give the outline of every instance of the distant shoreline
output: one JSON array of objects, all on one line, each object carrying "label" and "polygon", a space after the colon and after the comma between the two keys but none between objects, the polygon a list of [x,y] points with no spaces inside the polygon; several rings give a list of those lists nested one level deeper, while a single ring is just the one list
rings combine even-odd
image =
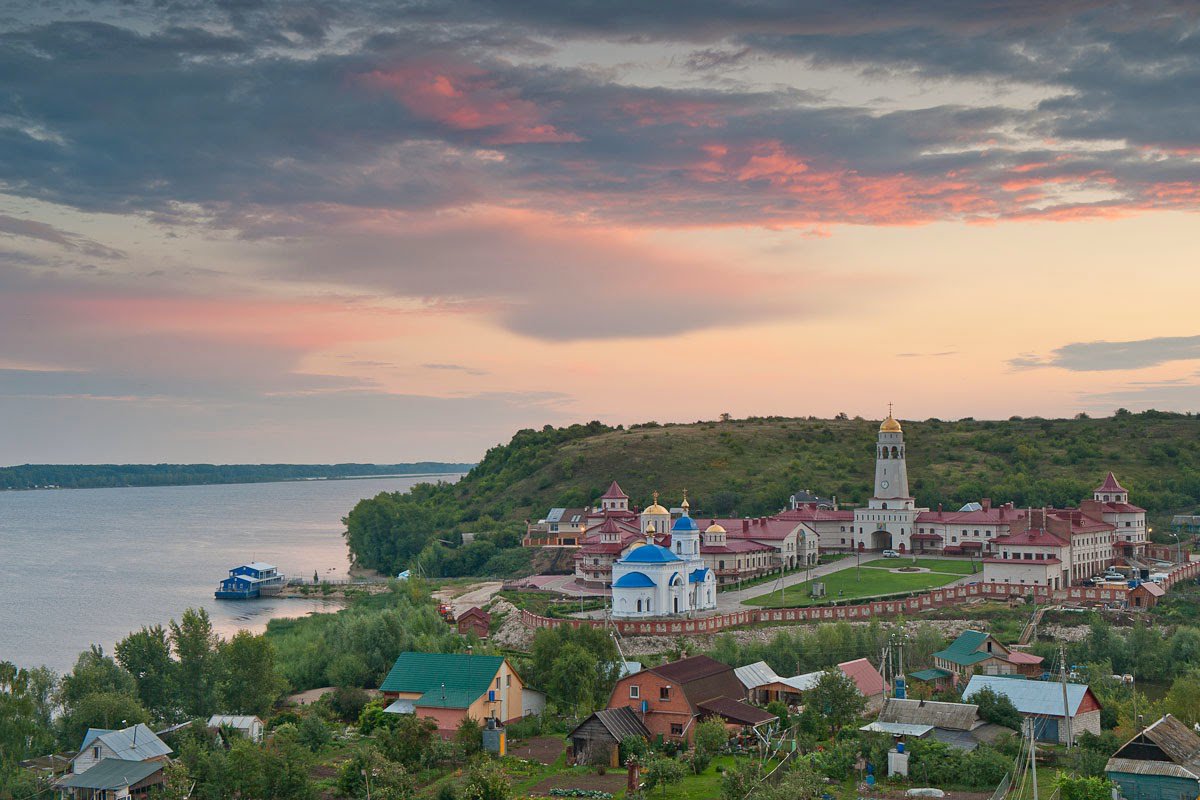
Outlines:
[{"label": "distant shoreline", "polygon": [[0,491],[39,491],[69,489],[137,488],[255,484],[264,483],[296,483],[330,481],[461,476],[473,468],[472,464],[445,463],[424,465],[410,471],[395,468],[405,465],[386,465],[378,472],[363,472],[358,470],[375,465],[346,465],[357,469],[340,474],[335,467],[327,472],[319,471],[322,465],[268,465],[256,471],[256,465],[226,465],[219,467],[208,465],[112,465],[51,467],[40,465],[31,465],[0,468]]}]

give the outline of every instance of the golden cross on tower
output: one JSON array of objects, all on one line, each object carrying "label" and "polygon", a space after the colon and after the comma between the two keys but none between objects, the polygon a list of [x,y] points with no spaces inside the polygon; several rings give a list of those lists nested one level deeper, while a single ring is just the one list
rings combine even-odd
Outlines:
[{"label": "golden cross on tower", "polygon": [[889,418],[894,416],[893,415],[893,403],[889,401]]},{"label": "golden cross on tower", "polygon": [[659,494],[660,493],[656,490],[652,492],[653,499],[653,503],[657,506]]},{"label": "golden cross on tower", "polygon": [[686,509],[690,507],[687,498],[687,491],[685,488],[683,491],[682,507]]}]

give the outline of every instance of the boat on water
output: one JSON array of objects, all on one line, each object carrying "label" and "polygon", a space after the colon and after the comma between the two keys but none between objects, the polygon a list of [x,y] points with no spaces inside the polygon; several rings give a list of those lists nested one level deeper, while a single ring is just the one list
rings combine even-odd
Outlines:
[{"label": "boat on water", "polygon": [[232,568],[226,578],[222,580],[214,594],[216,599],[249,599],[278,594],[286,582],[286,576],[278,572],[277,566],[260,562],[253,562]]}]

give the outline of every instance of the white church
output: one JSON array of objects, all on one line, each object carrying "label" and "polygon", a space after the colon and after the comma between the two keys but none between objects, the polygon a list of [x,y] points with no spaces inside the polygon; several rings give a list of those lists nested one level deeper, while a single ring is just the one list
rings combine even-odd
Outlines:
[{"label": "white church", "polygon": [[[635,547],[612,565],[612,616],[619,618],[646,618],[685,614],[716,609],[716,581],[712,570],[707,568],[700,552],[700,528],[689,515],[687,498],[683,502],[683,514],[671,526],[671,548],[655,544],[655,517],[664,517],[663,524],[669,524],[670,514],[664,509],[644,522],[645,543]],[[656,503],[646,511],[651,512],[659,508]]]}]

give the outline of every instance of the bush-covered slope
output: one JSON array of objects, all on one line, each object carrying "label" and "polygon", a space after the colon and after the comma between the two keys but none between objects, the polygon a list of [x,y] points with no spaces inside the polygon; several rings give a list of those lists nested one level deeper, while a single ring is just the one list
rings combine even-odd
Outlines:
[{"label": "bush-covered slope", "polygon": [[[524,520],[540,516],[551,506],[584,505],[594,501],[615,478],[637,504],[647,505],[652,490],[662,491],[665,503],[677,503],[684,488],[698,514],[758,515],[778,511],[795,490],[808,489],[847,504],[862,503],[871,494],[877,420],[768,418],[660,426],[653,423],[614,430],[598,423],[518,432],[509,444],[492,448],[475,468],[455,485],[423,485],[406,494],[383,494],[358,504],[347,519],[349,546],[359,564],[387,571],[413,565],[417,554],[430,574],[507,574],[528,563],[519,553],[505,552],[518,544]],[[1200,506],[1200,417],[1151,411],[1097,419],[1025,419],[904,422],[911,490],[922,506],[955,508],[983,497],[1020,506],[1077,504],[1111,469],[1158,522],[1167,514]],[[440,538],[457,545],[461,531],[490,533],[467,547],[446,548],[435,541]]]}]

